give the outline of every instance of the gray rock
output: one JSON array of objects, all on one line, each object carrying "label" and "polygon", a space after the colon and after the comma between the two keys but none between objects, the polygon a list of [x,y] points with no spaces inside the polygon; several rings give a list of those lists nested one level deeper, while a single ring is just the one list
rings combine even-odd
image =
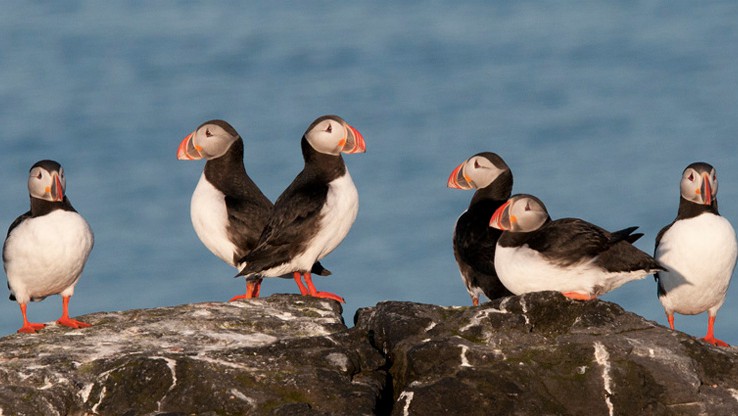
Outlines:
[{"label": "gray rock", "polygon": [[393,415],[432,415],[439,414],[496,415],[738,415],[738,350],[710,346],[681,333],[671,331],[608,302],[600,301],[582,302],[569,300],[554,291],[500,299],[475,308],[448,308],[410,303],[386,302],[371,308],[357,311],[355,329],[368,333],[374,345],[386,354],[391,364]]},{"label": "gray rock", "polygon": [[207,303],[121,312],[92,314],[80,318],[94,327],[75,331],[53,325],[34,335],[19,334],[0,338],[0,415],[311,415],[568,415],[738,415],[738,349],[712,347],[679,332],[673,332],[605,301],[576,302],[550,292],[501,299],[476,307],[444,307],[406,302],[385,302],[357,311],[355,328],[345,328],[337,302],[290,295],[276,295],[263,299],[230,303]]},{"label": "gray rock", "polygon": [[206,414],[229,415],[260,414],[287,415],[372,414],[387,375],[380,369],[385,363],[384,358],[365,341],[347,331],[337,302],[287,295],[278,295],[263,299],[230,303],[206,303],[112,313],[96,313],[81,318],[94,326],[80,331],[52,325],[35,335],[11,335],[0,340],[0,415],[101,415]]}]

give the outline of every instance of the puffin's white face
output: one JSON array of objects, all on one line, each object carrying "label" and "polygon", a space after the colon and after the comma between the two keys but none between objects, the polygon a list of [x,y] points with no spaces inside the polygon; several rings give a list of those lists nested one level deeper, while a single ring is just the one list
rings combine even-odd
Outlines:
[{"label": "puffin's white face", "polygon": [[63,168],[59,167],[58,171],[54,170],[50,172],[41,166],[37,166],[32,168],[29,174],[28,183],[29,194],[33,197],[53,202],[63,201],[66,184]]},{"label": "puffin's white face", "polygon": [[218,120],[214,120],[203,124],[190,134],[183,139],[179,146],[177,156],[179,160],[193,160],[204,159],[208,160],[215,159],[224,155],[233,143],[240,138],[237,132],[226,122]]},{"label": "puffin's white face", "polygon": [[497,166],[489,159],[481,155],[476,155],[463,162],[454,169],[449,177],[447,184],[449,188],[463,189],[484,188],[488,186],[504,172],[509,169],[506,166],[503,168]]},{"label": "puffin's white face", "polygon": [[694,163],[686,168],[683,173],[680,186],[681,196],[687,200],[698,204],[711,205],[716,196],[718,189],[718,182],[715,169],[710,165],[703,163]]},{"label": "puffin's white face", "polygon": [[504,204],[497,209],[490,220],[490,226],[502,230],[517,232],[528,232],[537,230],[548,220],[549,215],[543,203],[537,198],[531,195],[521,194],[512,197]]},{"label": "puffin's white face", "polygon": [[338,155],[341,153],[362,153],[366,151],[366,146],[362,135],[355,129],[338,116],[324,116],[319,118],[309,127],[304,136],[313,149],[321,153],[332,155]]}]

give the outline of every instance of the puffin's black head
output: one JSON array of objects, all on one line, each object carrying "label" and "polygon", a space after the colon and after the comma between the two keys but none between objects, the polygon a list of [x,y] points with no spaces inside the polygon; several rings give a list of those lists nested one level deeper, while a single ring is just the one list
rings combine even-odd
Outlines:
[{"label": "puffin's black head", "polygon": [[683,172],[680,186],[682,198],[693,203],[704,205],[712,205],[715,200],[718,189],[718,182],[715,169],[712,165],[702,162],[695,162],[686,167]]},{"label": "puffin's black head", "polygon": [[200,125],[191,133],[182,140],[178,148],[177,157],[180,160],[196,160],[203,159],[210,160],[215,159],[224,155],[236,141],[240,140],[240,136],[230,124],[222,120],[210,120]]},{"label": "puffin's black head", "polygon": [[351,154],[352,153],[362,153],[366,151],[366,145],[362,135],[339,116],[331,115],[326,115],[318,118],[310,124],[303,137],[314,150],[320,153],[337,156],[341,153]]},{"label": "puffin's black head", "polygon": [[502,173],[511,171],[509,167],[503,159],[497,154],[490,152],[481,152],[469,158],[457,166],[451,173],[447,182],[448,188],[462,189],[466,190],[475,188],[479,189],[487,187],[495,181]]},{"label": "puffin's black head", "polygon": [[537,230],[547,222],[550,218],[546,208],[542,201],[534,196],[526,194],[519,194],[513,196],[504,204],[495,211],[490,220],[490,226],[504,231],[519,232],[529,232]]},{"label": "puffin's black head", "polygon": [[58,162],[51,160],[41,160],[32,166],[29,173],[28,184],[29,193],[31,197],[52,202],[60,202],[64,200],[66,184],[63,168]]}]

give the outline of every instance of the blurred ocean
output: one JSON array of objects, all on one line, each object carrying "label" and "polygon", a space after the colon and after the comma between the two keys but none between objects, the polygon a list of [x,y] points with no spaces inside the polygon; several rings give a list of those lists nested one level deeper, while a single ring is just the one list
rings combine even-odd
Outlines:
[{"label": "blurred ocean", "polygon": [[[177,143],[203,121],[220,117],[232,123],[245,139],[247,171],[270,198],[275,199],[302,168],[299,140],[308,123],[321,114],[337,113],[362,132],[367,142],[367,154],[344,156],[361,196],[360,214],[347,239],[323,261],[334,276],[316,280],[317,287],[346,297],[344,317],[350,326],[355,310],[385,300],[404,300],[445,305],[471,305],[452,255],[451,234],[456,219],[467,206],[472,193],[446,189],[446,178],[458,163],[481,150],[499,152],[513,169],[516,192],[534,193],[545,201],[553,217],[577,216],[613,230],[637,224],[646,235],[635,245],[651,253],[656,232],[676,216],[681,171],[691,161],[706,160],[719,170],[721,213],[738,226],[738,4],[732,1],[518,2],[275,2],[68,1],[7,3],[0,15],[0,226],[4,232],[15,217],[28,209],[27,171],[36,160],[52,157],[65,167],[69,198],[95,231],[96,245],[70,305],[72,314],[224,300],[244,291],[244,281],[199,243],[190,223],[189,202],[204,163],[176,161]],[[628,310],[666,324],[652,277],[626,285],[604,297]],[[717,320],[717,337],[738,344],[738,284],[734,284]],[[31,320],[49,322],[60,316],[61,298],[52,297],[28,307]],[[17,303],[4,300],[0,305],[0,335],[13,333],[21,324]],[[708,319],[704,316],[676,318],[678,329],[702,337]],[[261,293],[298,292],[292,280],[267,279]]]}]

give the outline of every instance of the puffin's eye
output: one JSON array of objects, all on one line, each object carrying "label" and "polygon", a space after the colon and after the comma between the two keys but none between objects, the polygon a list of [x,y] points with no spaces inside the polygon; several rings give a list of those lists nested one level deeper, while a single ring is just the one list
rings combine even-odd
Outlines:
[{"label": "puffin's eye", "polygon": [[333,132],[332,131],[332,125],[333,124],[329,123],[325,131],[329,133]]},{"label": "puffin's eye", "polygon": [[527,202],[525,207],[525,211],[529,211],[531,210],[530,203],[531,202]]},{"label": "puffin's eye", "polygon": [[691,172],[688,178],[688,180],[693,181],[694,181],[694,176]]},{"label": "puffin's eye", "polygon": [[205,131],[206,137],[211,137],[212,135],[212,134],[209,129],[206,129],[206,133]]},{"label": "puffin's eye", "polygon": [[477,160],[475,160],[474,163],[474,167],[475,169],[479,169],[481,166]]},{"label": "puffin's eye", "polygon": [[36,178],[40,180],[40,178],[41,180],[43,176],[41,172],[40,171],[36,177]]}]

